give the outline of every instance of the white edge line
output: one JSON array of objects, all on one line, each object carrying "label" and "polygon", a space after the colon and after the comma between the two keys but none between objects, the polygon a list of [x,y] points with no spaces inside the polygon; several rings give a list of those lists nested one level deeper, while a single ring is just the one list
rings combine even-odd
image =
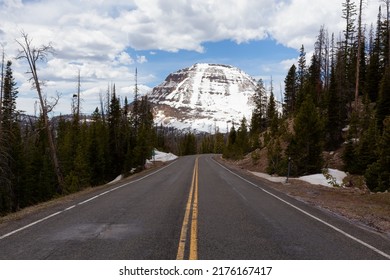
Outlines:
[{"label": "white edge line", "polygon": [[59,211],[41,219],[31,223],[18,229],[17,229],[2,236],[0,236],[0,240],[10,236],[16,233],[28,228],[41,222],[51,218],[60,214],[64,212],[65,210],[61,211]]},{"label": "white edge line", "polygon": [[13,231],[8,233],[1,236],[0,235],[0,240],[4,239],[14,234],[26,229],[35,225],[67,211],[91,201],[101,196],[105,195],[114,191],[120,189],[133,183],[138,182],[159,172],[167,168],[176,162],[177,161],[173,161],[173,162],[166,166],[154,172],[135,180],[128,183],[123,184],[110,190],[106,191],[86,200],[78,203],[69,207],[38,220],[31,223]]},{"label": "white edge line", "polygon": [[390,255],[365,242],[332,225],[325,221],[317,217],[298,207],[292,204],[272,193],[255,184],[232,171],[214,160],[216,163],[229,172],[237,177],[261,190],[271,196],[277,199],[293,208],[310,217],[318,221],[336,231],[351,239],[360,244],[370,249],[388,259],[390,259]]}]

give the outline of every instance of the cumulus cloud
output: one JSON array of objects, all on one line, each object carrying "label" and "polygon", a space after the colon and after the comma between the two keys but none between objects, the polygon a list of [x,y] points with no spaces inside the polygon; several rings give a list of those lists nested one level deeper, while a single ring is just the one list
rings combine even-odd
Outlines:
[{"label": "cumulus cloud", "polygon": [[134,61],[132,57],[127,53],[123,51],[124,52],[122,52],[118,55],[117,55],[116,59],[120,65],[121,64],[130,65],[134,63]]},{"label": "cumulus cloud", "polygon": [[[102,1],[78,1],[74,0],[58,1],[41,0],[36,1],[4,0],[0,14],[4,20],[0,29],[12,33],[22,29],[40,41],[52,41],[65,57],[79,56],[103,58],[104,54],[108,57],[118,55],[128,46],[137,50],[156,50],[177,51],[182,49],[203,52],[202,43],[224,40],[232,40],[239,43],[271,37],[284,45],[299,48],[301,44],[309,44],[313,42],[320,26],[325,23],[332,32],[338,32],[343,28],[342,9],[340,0],[319,0],[314,2],[310,0],[230,0],[212,1],[206,0],[188,1],[166,0]],[[377,5],[371,5],[365,14],[371,17],[377,13]],[[13,24],[14,28],[5,29]],[[12,38],[17,34],[10,34]]]},{"label": "cumulus cloud", "polygon": [[254,1],[248,0],[234,1],[236,0],[212,1],[192,1],[153,0],[149,1],[136,1],[137,9],[123,13],[123,17],[124,21],[123,30],[128,33],[129,44],[136,49],[156,49],[172,51],[177,51],[181,49],[192,50],[201,52],[204,51],[202,43],[206,41],[217,41],[226,39],[233,40],[239,43],[245,42],[249,40],[261,39],[267,36],[266,28],[269,24],[270,19],[269,15],[275,5],[275,1],[267,0]]}]

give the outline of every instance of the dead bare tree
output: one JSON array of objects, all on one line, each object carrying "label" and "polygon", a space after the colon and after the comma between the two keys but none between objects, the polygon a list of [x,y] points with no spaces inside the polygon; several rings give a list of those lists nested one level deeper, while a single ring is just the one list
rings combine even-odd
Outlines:
[{"label": "dead bare tree", "polygon": [[359,7],[358,26],[358,47],[357,58],[356,73],[355,92],[355,110],[358,111],[358,103],[359,105],[358,99],[359,95],[360,75],[360,63],[362,48],[362,14],[363,4],[363,0],[359,0]]},{"label": "dead bare tree", "polygon": [[4,63],[5,55],[4,46],[5,45],[1,44],[2,48],[2,52],[1,69],[1,76],[0,93],[0,136],[1,138],[2,128],[2,122],[3,118],[2,117],[2,106],[3,100],[4,82]]},{"label": "dead bare tree", "polygon": [[77,120],[80,121],[80,103],[81,87],[81,79],[80,68],[78,71],[77,91]]},{"label": "dead bare tree", "polygon": [[52,110],[53,106],[48,104],[46,99],[42,91],[41,86],[42,82],[39,80],[37,68],[37,62],[46,60],[48,55],[54,51],[51,45],[43,45],[39,47],[32,46],[32,39],[30,39],[26,33],[22,32],[22,37],[21,41],[15,40],[21,48],[17,57],[17,59],[21,59],[27,61],[29,66],[29,70],[27,73],[31,75],[30,80],[37,92],[40,104],[41,110],[42,115],[47,136],[51,158],[55,171],[57,178],[58,183],[57,192],[62,193],[64,189],[64,180],[57,154],[56,146],[55,145],[50,123],[48,116],[48,112]]}]

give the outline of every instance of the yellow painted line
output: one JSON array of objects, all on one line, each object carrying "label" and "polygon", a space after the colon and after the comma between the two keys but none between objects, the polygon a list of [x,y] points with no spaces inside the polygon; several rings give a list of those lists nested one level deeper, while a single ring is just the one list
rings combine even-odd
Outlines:
[{"label": "yellow painted line", "polygon": [[[190,220],[191,208],[192,210],[191,230],[190,253],[190,257],[197,258],[197,230],[194,226],[194,215],[193,198],[195,191],[195,195],[194,204],[196,202],[196,212],[195,216],[197,220],[197,200],[198,202],[197,196],[198,174],[198,158],[196,158],[194,167],[193,172],[192,181],[189,195],[186,206],[186,209],[183,221],[179,243],[177,255],[176,260],[184,260],[185,254],[185,250],[187,235]],[[197,221],[195,221],[195,227],[197,227]]]},{"label": "yellow painted line", "polygon": [[195,164],[196,166],[195,188],[194,191],[194,200],[192,210],[192,216],[191,231],[190,248],[190,252],[189,259],[192,260],[197,260],[198,258],[198,252],[197,248],[198,236],[197,237],[198,231],[198,223],[197,225],[198,217],[198,157]]}]

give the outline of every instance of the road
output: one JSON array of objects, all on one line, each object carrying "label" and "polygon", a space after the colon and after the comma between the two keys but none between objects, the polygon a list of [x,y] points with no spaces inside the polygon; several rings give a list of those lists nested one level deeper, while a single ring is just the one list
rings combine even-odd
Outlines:
[{"label": "road", "polygon": [[135,259],[139,260],[172,259],[289,259],[346,259],[390,259],[390,241],[381,235],[359,227],[342,219],[293,199],[267,186],[263,180],[230,170],[216,162],[211,155],[182,157],[160,169],[149,172],[64,203],[43,209],[22,219],[9,222],[0,227],[0,259]]}]

